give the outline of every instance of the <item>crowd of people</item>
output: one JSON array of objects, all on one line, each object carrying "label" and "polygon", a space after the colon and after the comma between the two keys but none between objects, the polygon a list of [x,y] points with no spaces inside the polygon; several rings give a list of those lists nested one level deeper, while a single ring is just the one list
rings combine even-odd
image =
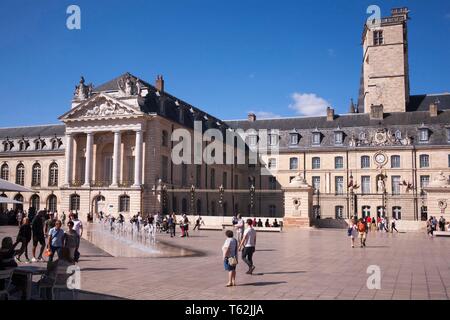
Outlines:
[{"label": "crowd of people", "polygon": [[431,217],[427,220],[427,234],[431,236],[432,237],[433,236],[435,231],[449,231],[450,233],[450,223],[446,222],[446,220],[442,215],[438,221],[436,217],[432,216],[429,216]]},{"label": "crowd of people", "polygon": [[393,233],[394,231],[398,233],[399,232],[396,227],[397,225],[397,219],[393,218],[390,223],[386,217],[381,217],[373,218],[369,216],[362,218],[358,219],[352,215],[349,225],[347,233],[351,240],[351,247],[354,248],[355,246],[355,239],[359,237],[360,243],[360,247],[362,248],[366,247],[367,234],[370,232],[389,232]]}]

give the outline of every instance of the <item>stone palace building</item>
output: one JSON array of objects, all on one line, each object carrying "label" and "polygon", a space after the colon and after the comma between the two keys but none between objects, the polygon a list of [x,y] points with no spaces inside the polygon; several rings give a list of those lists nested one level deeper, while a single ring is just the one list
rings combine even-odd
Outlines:
[{"label": "stone palace building", "polygon": [[[2,194],[23,202],[24,209],[31,207],[53,211],[79,211],[84,218],[88,212],[102,211],[114,214],[152,213],[156,211],[199,214],[206,216],[229,216],[237,212],[260,217],[283,217],[302,204],[308,219],[324,218],[341,219],[352,216],[383,215],[409,221],[423,221],[430,215],[448,214],[446,199],[441,199],[438,213],[435,204],[429,203],[427,188],[435,179],[441,181],[450,174],[450,93],[410,95],[407,33],[408,9],[393,9],[390,16],[382,19],[380,27],[372,30],[365,25],[362,37],[363,51],[360,89],[358,103],[351,102],[348,114],[337,115],[331,107],[323,117],[301,117],[259,120],[251,113],[246,120],[223,121],[166,92],[162,75],[152,85],[128,73],[99,86],[88,85],[83,78],[77,86],[70,109],[58,118],[63,124],[0,129],[0,177],[35,190],[32,194]],[[203,130],[214,128],[224,132],[231,129],[278,131],[269,135],[268,144],[278,147],[279,153],[276,157],[260,156],[260,165],[215,164],[175,164],[171,161],[172,131],[182,128],[193,133],[194,121],[202,121]],[[284,193],[292,186],[302,186],[304,193],[291,204]],[[244,138],[250,149],[259,139],[250,134]],[[273,175],[259,175],[258,165],[272,169]]]}]

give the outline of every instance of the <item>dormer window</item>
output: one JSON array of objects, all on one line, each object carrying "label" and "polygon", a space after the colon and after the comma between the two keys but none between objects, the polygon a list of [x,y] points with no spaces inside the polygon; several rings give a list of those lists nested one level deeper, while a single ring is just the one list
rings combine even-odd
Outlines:
[{"label": "dormer window", "polygon": [[402,138],[402,134],[400,130],[397,130],[395,133],[395,137],[397,140],[401,140]]},{"label": "dormer window", "polygon": [[276,134],[269,134],[268,141],[270,146],[274,146],[278,145],[278,135]]},{"label": "dormer window", "polygon": [[26,146],[25,141],[20,141],[19,144],[19,151],[24,151],[26,150]]},{"label": "dormer window", "polygon": [[450,128],[447,128],[447,140],[450,144]]},{"label": "dormer window", "polygon": [[320,145],[321,143],[321,133],[319,132],[313,132],[312,135],[312,145]]},{"label": "dormer window", "polygon": [[419,129],[419,141],[423,143],[425,143],[429,141],[429,129],[427,128],[423,128]]},{"label": "dormer window", "polygon": [[8,140],[7,140],[3,142],[3,149],[5,152],[10,151],[14,148],[14,145],[12,141]]},{"label": "dormer window", "polygon": [[299,134],[295,132],[291,132],[293,133],[290,133],[289,140],[289,144],[292,146],[298,145],[299,141]]},{"label": "dormer window", "polygon": [[343,143],[343,132],[339,130],[338,130],[334,132],[334,144],[337,145],[342,145]]},{"label": "dormer window", "polygon": [[251,134],[253,135],[249,135],[248,140],[248,144],[251,146],[256,146],[257,144],[258,138],[257,140],[257,135]]}]

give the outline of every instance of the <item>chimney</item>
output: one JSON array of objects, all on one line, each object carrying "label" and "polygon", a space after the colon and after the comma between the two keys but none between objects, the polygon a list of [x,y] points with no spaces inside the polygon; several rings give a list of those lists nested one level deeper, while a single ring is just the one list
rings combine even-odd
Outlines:
[{"label": "chimney", "polygon": [[255,122],[256,120],[256,115],[253,113],[249,113],[248,116],[248,121],[251,122]]},{"label": "chimney", "polygon": [[327,110],[327,121],[333,121],[334,119],[334,109],[333,109],[330,107],[328,107]]},{"label": "chimney", "polygon": [[432,103],[429,105],[429,109],[430,117],[437,117],[438,115],[438,107],[436,103]]},{"label": "chimney", "polygon": [[370,120],[383,120],[384,113],[383,109],[383,105],[371,105],[370,110]]},{"label": "chimney", "polygon": [[162,75],[158,75],[156,80],[155,85],[156,89],[161,92],[164,92],[164,80]]}]

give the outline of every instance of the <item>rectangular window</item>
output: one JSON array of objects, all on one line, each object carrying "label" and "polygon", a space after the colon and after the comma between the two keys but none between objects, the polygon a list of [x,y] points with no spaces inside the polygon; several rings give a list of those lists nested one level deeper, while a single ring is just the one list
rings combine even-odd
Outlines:
[{"label": "rectangular window", "polygon": [[320,158],[316,157],[312,158],[312,169],[320,169]]},{"label": "rectangular window", "polygon": [[401,177],[399,176],[392,176],[391,180],[392,184],[392,194],[395,195],[400,195],[400,181]]},{"label": "rectangular window", "polygon": [[422,189],[428,186],[429,185],[430,177],[431,176],[420,176],[420,188]]},{"label": "rectangular window", "polygon": [[447,128],[447,140],[450,144],[450,128]]},{"label": "rectangular window", "polygon": [[289,165],[290,170],[297,170],[298,168],[298,158],[290,158],[290,167]]},{"label": "rectangular window", "polygon": [[210,187],[211,189],[215,189],[216,188],[215,179],[215,169],[211,169],[210,174]]},{"label": "rectangular window", "polygon": [[187,165],[184,163],[182,163],[181,166],[182,171],[181,174],[181,180],[182,180],[181,182],[182,186],[187,186]]},{"label": "rectangular window", "polygon": [[366,169],[370,168],[370,157],[368,156],[362,156],[361,159],[361,167],[362,169]]},{"label": "rectangular window", "polygon": [[391,168],[399,168],[401,167],[400,160],[400,156],[395,155],[397,156],[392,156],[391,159]]},{"label": "rectangular window", "polygon": [[362,194],[370,194],[370,189],[371,191],[370,184],[370,176],[362,176],[361,179],[361,190]]},{"label": "rectangular window", "polygon": [[132,157],[128,157],[128,184],[130,185],[134,183],[135,167],[135,160],[134,156],[130,156]]},{"label": "rectangular window", "polygon": [[341,132],[335,132],[334,136],[335,140],[335,145],[342,145],[343,143],[343,133]]},{"label": "rectangular window", "polygon": [[320,133],[316,132],[317,133],[313,133],[312,138],[312,144],[315,145],[320,145],[321,136]]},{"label": "rectangular window", "polygon": [[290,134],[290,145],[297,145],[299,140],[298,138],[298,134],[294,133],[296,134],[292,133],[294,134]]},{"label": "rectangular window", "polygon": [[374,45],[376,46],[384,44],[383,30],[378,30],[376,32],[375,30],[373,34],[374,38]]},{"label": "rectangular window", "polygon": [[278,135],[274,134],[270,134],[269,137],[269,145],[272,146],[276,146],[278,143]]},{"label": "rectangular window", "polygon": [[448,156],[448,166],[450,169],[450,153]]},{"label": "rectangular window", "polygon": [[335,177],[335,189],[336,195],[340,195],[344,194],[344,178],[342,176],[339,176]]},{"label": "rectangular window", "polygon": [[313,177],[312,178],[312,187],[314,188],[314,192],[316,193],[320,191],[320,178],[321,177],[315,176]]},{"label": "rectangular window", "polygon": [[104,182],[109,185],[111,182],[112,184],[113,166],[113,157],[111,156],[106,156],[104,162],[105,160],[104,167]]},{"label": "rectangular window", "polygon": [[335,157],[335,169],[343,169],[344,166],[344,162],[343,157]]},{"label": "rectangular window", "polygon": [[420,132],[419,136],[420,142],[428,142],[429,138],[429,133],[428,129],[421,129]]},{"label": "rectangular window", "polygon": [[429,156],[427,155],[420,155],[420,168],[428,168],[430,164],[429,163]]},{"label": "rectangular window", "polygon": [[257,136],[255,135],[250,135],[248,138],[249,145],[252,146],[256,146],[257,144]]},{"label": "rectangular window", "polygon": [[240,176],[236,175],[234,177],[234,189],[237,190],[239,189],[239,177]]}]

